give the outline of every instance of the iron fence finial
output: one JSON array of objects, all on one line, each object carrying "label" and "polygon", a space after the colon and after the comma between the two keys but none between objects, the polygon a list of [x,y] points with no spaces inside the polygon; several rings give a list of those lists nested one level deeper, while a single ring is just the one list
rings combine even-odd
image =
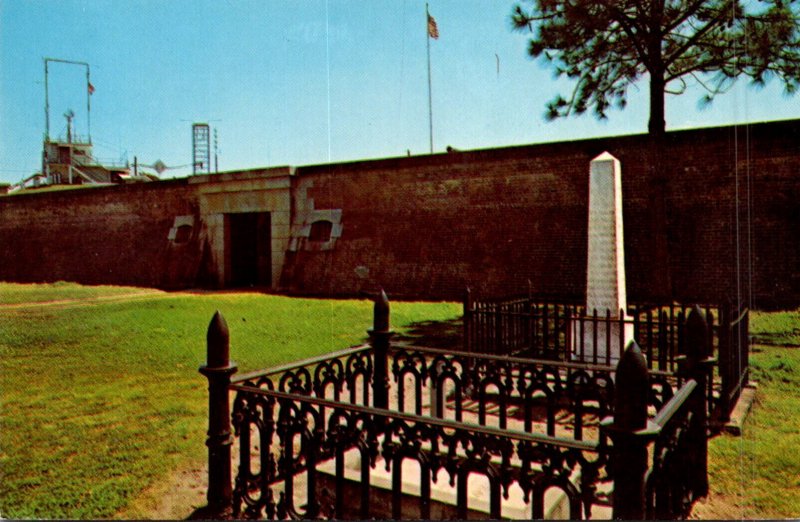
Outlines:
[{"label": "iron fence finial", "polygon": [[374,308],[373,331],[376,332],[388,332],[390,329],[390,306],[388,298],[382,287],[374,302]]},{"label": "iron fence finial", "polygon": [[227,323],[220,311],[217,310],[212,318],[207,331],[207,366],[211,368],[219,368],[228,366],[230,357],[229,352],[229,347],[230,337]]},{"label": "iron fence finial", "polygon": [[616,371],[615,400],[615,426],[620,429],[629,430],[643,429],[647,424],[647,412],[649,385],[649,373],[646,360],[635,340],[631,340],[619,361]]},{"label": "iron fence finial", "polygon": [[207,364],[198,369],[208,380],[209,405],[208,416],[209,421],[206,444],[208,448],[208,483],[207,496],[208,504],[203,515],[215,519],[228,517],[232,508],[231,453],[232,437],[230,423],[229,400],[229,387],[232,374],[237,371],[237,366],[229,359],[229,331],[226,321],[220,312],[216,311],[207,329]]}]

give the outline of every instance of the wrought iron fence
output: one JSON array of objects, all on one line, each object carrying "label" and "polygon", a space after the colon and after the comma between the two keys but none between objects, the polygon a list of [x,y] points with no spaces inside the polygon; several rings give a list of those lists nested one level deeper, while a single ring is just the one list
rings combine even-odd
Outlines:
[{"label": "wrought iron fence", "polygon": [[[582,306],[570,303],[540,300],[534,297],[513,297],[505,299],[475,300],[467,289],[463,307],[463,326],[464,352],[498,355],[513,355],[565,361],[579,360],[595,364],[613,365],[612,350],[597,348],[619,343],[619,354],[624,350],[626,329],[641,347],[649,369],[674,375],[678,370],[679,362],[689,349],[685,340],[684,324],[692,306],[674,303],[667,305],[645,304],[630,306],[626,311],[587,310]],[[709,380],[707,387],[708,410],[722,423],[727,420],[749,376],[749,311],[746,307],[734,312],[729,303],[720,306],[707,304],[702,307],[707,321],[708,344],[711,348],[710,357],[717,358],[714,367],[715,379]]]},{"label": "wrought iron fence", "polygon": [[[485,426],[491,419],[501,430],[511,426],[526,432],[542,431],[556,436],[557,416],[561,427],[570,426],[569,437],[583,441],[585,426],[613,412],[614,366],[503,356],[494,356],[421,347],[399,347],[392,350],[392,372],[397,396],[394,402],[398,411],[432,415],[439,418],[449,417],[458,422],[469,420]],[[665,372],[653,371],[648,373],[648,403],[656,409],[669,401],[681,383],[681,378]],[[539,423],[533,421],[536,414],[540,417]]]},{"label": "wrought iron fence", "polygon": [[721,384],[719,395],[719,420],[723,422],[729,420],[730,414],[735,406],[743,388],[749,383],[749,347],[750,343],[749,326],[749,312],[747,308],[738,313],[727,303],[723,307],[719,332],[720,346],[724,348],[719,350],[718,357],[718,372]]},{"label": "wrought iron fence", "polygon": [[[218,313],[209,327],[207,364],[200,371],[209,378],[209,504],[204,516],[258,518],[465,518],[469,515],[542,518],[554,495],[563,500],[562,518],[603,518],[684,517],[695,498],[705,494],[705,383],[708,376],[707,358],[690,354],[678,362],[679,370],[673,374],[648,369],[639,346],[632,342],[616,367],[443,351],[416,347],[396,349],[390,346],[389,311],[385,296],[377,301],[370,345],[231,379],[237,367],[230,362],[227,325]],[[692,345],[709,340],[699,309],[687,334]],[[418,478],[412,488],[404,478],[411,472]],[[483,494],[470,491],[478,484],[487,487]],[[237,453],[234,482],[232,451]],[[229,393],[235,392],[231,416]],[[518,512],[508,499],[518,500]]]},{"label": "wrought iron fence", "polygon": [[[591,487],[595,479],[605,476],[606,450],[600,441],[583,442],[410,414],[258,388],[244,383],[231,386],[237,394],[233,412],[234,426],[239,438],[239,466],[232,497],[232,516],[251,518],[408,518],[407,508],[424,519],[430,519],[433,512],[465,518],[471,509],[467,487],[480,476],[489,484],[489,516],[500,519],[503,499],[514,485],[528,500],[534,515],[544,513],[545,491],[551,487],[560,488],[567,495],[571,518],[584,518],[593,504],[599,501]],[[437,480],[450,482],[455,488],[449,502],[433,495],[432,490]],[[410,461],[420,487],[419,491],[408,491],[402,476],[408,473]],[[388,498],[382,499],[375,489],[385,489]],[[378,478],[387,476],[388,484],[381,488]],[[584,477],[576,484],[569,481],[572,476]],[[250,463],[258,461],[257,471]]]}]

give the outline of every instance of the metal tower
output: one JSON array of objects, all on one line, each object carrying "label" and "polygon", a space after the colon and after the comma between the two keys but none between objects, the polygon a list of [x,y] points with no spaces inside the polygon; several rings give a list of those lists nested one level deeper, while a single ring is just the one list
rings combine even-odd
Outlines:
[{"label": "metal tower", "polygon": [[192,127],[193,170],[193,174],[203,173],[210,174],[211,170],[210,151],[211,151],[210,140],[210,131],[208,123],[194,123]]}]

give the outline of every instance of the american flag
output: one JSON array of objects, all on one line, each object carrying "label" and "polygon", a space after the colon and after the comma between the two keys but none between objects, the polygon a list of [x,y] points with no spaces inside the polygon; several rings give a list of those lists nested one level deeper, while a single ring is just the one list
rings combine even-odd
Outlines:
[{"label": "american flag", "polygon": [[428,34],[431,38],[438,39],[439,35],[438,28],[435,19],[429,14],[427,15],[428,27]]}]

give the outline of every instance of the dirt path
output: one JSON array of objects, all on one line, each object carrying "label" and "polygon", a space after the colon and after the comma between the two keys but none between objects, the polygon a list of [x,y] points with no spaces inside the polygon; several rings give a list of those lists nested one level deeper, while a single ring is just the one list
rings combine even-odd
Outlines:
[{"label": "dirt path", "polygon": [[738,520],[757,519],[761,517],[750,509],[743,507],[742,500],[735,497],[710,492],[706,499],[701,499],[694,504],[690,517],[691,519],[706,520]]},{"label": "dirt path", "polygon": [[88,297],[60,300],[40,301],[35,301],[19,303],[0,304],[0,311],[9,310],[19,310],[44,307],[63,308],[87,306],[92,306],[98,303],[129,302],[139,299],[167,298],[184,294],[180,293],[169,293],[157,290],[147,290],[139,292],[113,295]]},{"label": "dirt path", "polygon": [[133,502],[115,515],[113,519],[171,520],[185,520],[196,509],[206,505],[207,477],[207,470],[204,464],[177,470],[166,480],[164,480],[141,493]]}]

